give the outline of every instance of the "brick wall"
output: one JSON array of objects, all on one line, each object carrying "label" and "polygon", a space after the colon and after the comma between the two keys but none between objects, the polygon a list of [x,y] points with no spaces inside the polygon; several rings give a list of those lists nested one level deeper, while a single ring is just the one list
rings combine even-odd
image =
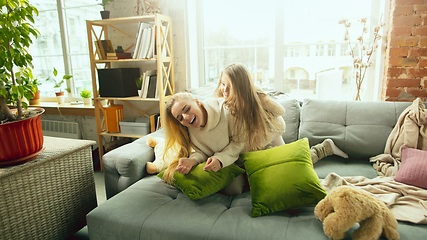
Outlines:
[{"label": "brick wall", "polygon": [[389,101],[412,101],[419,96],[422,101],[427,101],[427,0],[391,0],[389,28],[385,65],[385,76],[383,82],[382,100]]}]

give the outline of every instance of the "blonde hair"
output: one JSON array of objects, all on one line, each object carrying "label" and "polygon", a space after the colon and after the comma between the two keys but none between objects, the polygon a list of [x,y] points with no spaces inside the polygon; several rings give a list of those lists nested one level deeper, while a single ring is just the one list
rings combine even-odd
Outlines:
[{"label": "blonde hair", "polygon": [[[232,85],[229,97],[224,101],[224,105],[229,109],[234,119],[234,133],[243,133],[238,136],[248,140],[251,150],[258,150],[263,148],[266,143],[268,136],[268,128],[271,124],[270,123],[271,116],[269,116],[262,106],[260,98],[267,97],[269,96],[259,88],[256,87],[253,82],[249,72],[245,66],[241,64],[231,64],[225,68],[221,74],[221,79],[224,73],[229,76]],[[214,96],[219,97],[223,97],[222,91],[220,90],[221,80],[215,90]]]},{"label": "blonde hair", "polygon": [[167,152],[173,152],[174,154],[169,154],[163,158],[167,157],[171,158],[170,164],[165,171],[162,178],[166,183],[171,184],[174,180],[174,176],[175,170],[179,163],[179,158],[188,158],[192,150],[191,145],[191,141],[189,135],[188,129],[184,126],[172,115],[171,110],[172,106],[179,100],[196,101],[193,95],[189,93],[176,93],[170,97],[166,104],[164,108],[164,112],[162,116],[162,125],[164,129],[165,133],[166,146]]}]

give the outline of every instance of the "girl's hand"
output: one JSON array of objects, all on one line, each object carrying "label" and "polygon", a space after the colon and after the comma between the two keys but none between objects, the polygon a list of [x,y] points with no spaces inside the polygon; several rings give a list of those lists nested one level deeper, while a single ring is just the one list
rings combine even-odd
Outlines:
[{"label": "girl's hand", "polygon": [[187,174],[191,169],[191,168],[195,165],[199,163],[194,159],[190,158],[180,158],[179,161],[179,163],[175,170],[175,171],[180,173],[183,174]]},{"label": "girl's hand", "polygon": [[209,157],[207,160],[205,167],[203,169],[206,171],[211,171],[215,172],[219,171],[222,167],[222,165],[220,161],[215,157]]}]

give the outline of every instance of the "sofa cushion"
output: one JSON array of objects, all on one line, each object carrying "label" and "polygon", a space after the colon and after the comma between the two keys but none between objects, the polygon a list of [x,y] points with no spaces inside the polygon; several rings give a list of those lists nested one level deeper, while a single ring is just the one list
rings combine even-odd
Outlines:
[{"label": "sofa cushion", "polygon": [[427,189],[427,151],[417,149],[409,148],[405,146],[402,146],[401,151],[402,151],[401,164],[399,170],[398,170],[394,179],[395,181]]},{"label": "sofa cushion", "polygon": [[315,204],[326,196],[325,190],[320,186],[320,182],[314,170],[312,165],[308,140],[305,138],[292,143],[287,144],[265,150],[244,153],[240,155],[247,172],[252,198],[252,204],[251,217],[256,217],[279,211]]},{"label": "sofa cushion", "polygon": [[[200,199],[210,195],[217,192],[227,186],[238,176],[244,173],[246,171],[234,164],[221,169],[217,172],[203,170],[203,168],[206,164],[206,161],[193,167],[188,174],[183,175],[183,174],[176,172],[174,175],[174,179],[173,185],[179,189],[189,198],[193,200]],[[158,174],[159,179],[163,177],[164,171],[163,171]]]}]

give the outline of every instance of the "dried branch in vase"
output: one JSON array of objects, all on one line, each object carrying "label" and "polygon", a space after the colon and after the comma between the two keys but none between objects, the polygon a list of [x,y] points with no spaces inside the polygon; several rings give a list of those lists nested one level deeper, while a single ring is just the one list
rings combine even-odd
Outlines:
[{"label": "dried branch in vase", "polygon": [[353,78],[356,83],[356,95],[355,100],[360,102],[361,98],[360,93],[362,84],[366,75],[367,69],[373,65],[372,58],[374,53],[378,47],[378,42],[382,37],[380,34],[380,30],[386,25],[380,21],[377,26],[373,30],[373,39],[369,44],[369,38],[365,40],[365,36],[368,32],[366,25],[367,25],[367,19],[365,18],[358,20],[363,26],[361,35],[358,37],[356,42],[352,42],[350,38],[349,31],[351,24],[348,20],[344,18],[337,23],[339,24],[343,24],[345,28],[345,34],[344,39],[348,44],[349,50],[345,53],[352,57],[353,61]]}]

